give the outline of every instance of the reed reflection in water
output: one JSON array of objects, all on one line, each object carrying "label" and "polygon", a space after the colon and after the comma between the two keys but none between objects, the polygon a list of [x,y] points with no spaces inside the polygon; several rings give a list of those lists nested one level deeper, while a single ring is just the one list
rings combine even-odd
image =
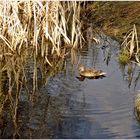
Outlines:
[{"label": "reed reflection in water", "polygon": [[[92,41],[88,43],[88,48],[86,47],[81,50],[80,54],[74,51],[73,56],[73,61],[69,58],[64,62],[60,61],[53,71],[47,67],[43,67],[43,64],[40,59],[39,63],[31,63],[25,67],[26,75],[26,85],[23,81],[23,86],[20,86],[20,96],[18,104],[16,123],[17,123],[16,131],[11,130],[14,128],[13,124],[8,121],[10,114],[6,115],[8,125],[3,127],[3,133],[1,133],[1,138],[9,138],[15,132],[15,137],[28,138],[138,138],[140,128],[135,119],[133,111],[135,91],[140,90],[139,78],[136,77],[139,73],[139,68],[132,64],[132,66],[125,66],[125,70],[121,68],[117,60],[117,51],[119,51],[118,43],[109,38],[107,42],[103,41],[99,44],[95,45]],[[79,62],[90,67],[101,69],[107,73],[106,77],[102,79],[94,79],[96,80],[86,79],[84,81],[80,81],[75,77],[79,76],[78,67]],[[129,73],[132,78],[130,85],[129,83]],[[34,86],[34,92],[32,91],[33,87],[33,83],[38,86]],[[133,68],[127,72],[127,67]],[[75,63],[72,66],[71,62]],[[13,91],[17,88],[12,88]],[[103,46],[109,46],[104,48]]]},{"label": "reed reflection in water", "polygon": [[[74,70],[72,70],[70,60],[67,63],[65,75],[61,74],[57,77],[54,78],[60,80],[59,90],[55,96],[50,94],[50,101],[48,121],[48,127],[50,131],[54,134],[52,138],[138,138],[140,128],[135,118],[134,113],[134,99],[136,91],[140,88],[139,79],[136,84],[134,79],[129,85],[129,80],[125,80],[123,76],[122,70],[117,60],[117,52],[119,48],[118,44],[112,44],[116,41],[113,41],[113,43],[111,42],[107,48],[106,52],[102,49],[102,45],[95,47],[93,44],[87,48],[83,49],[81,53],[81,58],[80,62],[90,67],[95,67],[103,70],[108,73],[106,78],[93,80],[86,79],[83,81],[79,81],[76,77],[78,74],[77,67],[74,67]],[[139,68],[134,65],[132,66],[136,69],[132,69],[133,73],[132,77],[136,79],[139,72]],[[110,54],[110,60],[105,59],[103,54]],[[128,76],[127,69],[124,69],[126,79]],[[106,60],[109,62],[106,64]]]}]

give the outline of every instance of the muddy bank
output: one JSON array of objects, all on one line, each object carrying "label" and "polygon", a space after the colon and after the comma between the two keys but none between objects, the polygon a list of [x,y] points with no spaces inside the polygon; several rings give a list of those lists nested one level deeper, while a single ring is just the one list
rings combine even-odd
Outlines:
[{"label": "muddy bank", "polygon": [[122,41],[123,40],[123,36],[131,29],[132,29],[134,24],[136,25],[138,33],[140,33],[140,19],[139,21],[140,15],[140,2],[132,2],[122,1],[116,2],[118,1],[109,2],[97,1],[95,2],[89,2],[87,3],[85,11],[82,12],[82,17],[83,19],[88,25],[92,23],[94,28],[97,30],[101,30],[106,34],[118,40],[118,41]]}]

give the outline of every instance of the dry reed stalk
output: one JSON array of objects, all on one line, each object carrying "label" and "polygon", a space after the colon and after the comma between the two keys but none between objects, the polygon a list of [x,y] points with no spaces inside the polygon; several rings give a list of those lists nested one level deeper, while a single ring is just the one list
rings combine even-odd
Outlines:
[{"label": "dry reed stalk", "polygon": [[[49,74],[47,73],[47,77],[55,75],[58,71],[62,70],[65,62],[64,57],[71,51],[63,46],[69,44],[67,45],[71,46],[72,52],[71,50],[72,55],[71,55],[73,62],[77,62],[76,52],[72,50],[77,49],[79,44],[81,47],[82,41],[81,27],[80,18],[80,2],[75,2],[45,1],[10,1],[4,0],[0,2],[0,62],[4,60],[5,65],[1,68],[0,72],[6,71],[8,79],[8,92],[6,97],[3,103],[9,100],[10,102],[10,111],[12,118],[14,124],[15,130],[14,136],[18,133],[17,119],[17,113],[20,100],[19,100],[23,83],[26,82],[26,77],[24,67],[28,56],[31,55],[32,58],[34,58],[33,81],[33,93],[35,93],[38,87],[37,82],[37,58],[41,53],[41,56],[45,62],[42,64],[46,63],[54,69],[49,69]],[[0,112],[1,114],[3,110],[3,106],[2,105]],[[31,53],[27,50],[32,50],[33,54],[29,54]],[[16,88],[16,92],[12,91]],[[25,49],[28,53],[25,53]]]},{"label": "dry reed stalk", "polygon": [[138,39],[137,32],[135,24],[134,23],[133,29],[129,31],[129,32],[126,36],[123,43],[122,42],[123,49],[128,50],[129,51],[129,55],[130,59],[134,56],[136,61],[138,62],[136,63],[140,63],[140,59],[139,54],[140,53],[139,50],[139,46],[138,41],[139,43]]},{"label": "dry reed stalk", "polygon": [[[26,55],[23,55],[19,57],[15,54],[16,55],[11,56],[11,58],[6,58],[6,62],[7,61],[4,67],[2,67],[1,72],[6,71],[7,73],[8,78],[8,82],[9,86],[8,85],[9,90],[8,88],[7,99],[5,99],[10,101],[10,112],[9,112],[12,118],[13,123],[14,125],[15,131],[14,135],[17,135],[18,133],[17,118],[17,114],[19,102],[22,87],[24,79],[25,79],[24,70],[24,66],[23,66],[25,63],[26,57],[25,59]],[[13,89],[16,88],[16,90]],[[5,103],[5,100],[4,101]]]},{"label": "dry reed stalk", "polygon": [[3,1],[3,5],[0,6],[6,6],[4,7],[3,7],[3,11],[1,11],[1,15],[0,16],[2,17],[3,21],[2,20],[3,27],[1,29],[0,36],[11,50],[13,51],[14,50],[20,53],[22,44],[23,44],[23,41],[27,42],[26,41],[26,24],[24,27],[22,26],[18,17],[18,7],[19,3],[16,1],[13,2],[9,1]]},{"label": "dry reed stalk", "polygon": [[[64,58],[68,52],[64,49],[63,45],[68,44],[74,48],[78,47],[79,41],[81,44],[81,25],[79,20],[80,16],[80,2],[75,2],[45,1],[47,2],[39,1],[8,1],[4,0],[0,2],[0,38],[4,43],[6,45],[1,45],[1,49],[0,54],[1,57],[6,56],[6,59],[11,59],[12,62],[12,56],[16,51],[20,55],[22,54],[24,49],[30,48],[30,47],[34,49],[35,55],[41,54],[45,61],[52,67],[56,64],[50,61],[49,56],[56,56]],[[18,79],[17,72],[14,68],[16,67],[21,68],[21,65],[16,65],[8,60],[6,65],[1,70],[6,70],[9,74],[9,79],[11,75],[12,77],[11,71],[14,73],[15,81]],[[10,79],[9,84],[10,82],[9,88],[13,86]],[[11,64],[12,67],[10,72],[8,69]],[[10,94],[12,89],[9,89]],[[8,57],[7,54],[11,54]],[[34,73],[34,79],[36,77]],[[68,25],[69,22],[70,28]],[[70,34],[70,36],[67,35]]]},{"label": "dry reed stalk", "polygon": [[[81,25],[79,20],[80,18],[80,2],[71,2],[49,1],[45,1],[47,2],[41,1],[9,1],[3,0],[0,4],[0,23],[2,23],[2,28],[0,25],[0,38],[3,40],[10,50],[15,51],[16,51],[20,54],[23,48],[29,47],[27,42],[32,40],[31,38],[33,38],[33,47],[34,47],[36,55],[37,55],[41,52],[41,56],[43,57],[48,57],[48,55],[54,55],[55,53],[59,56],[61,56],[61,49],[63,45],[63,41],[67,44],[71,44],[75,49],[78,45],[80,41],[80,47],[82,44]],[[71,25],[71,27],[68,27],[68,21]],[[71,31],[71,37],[68,37],[68,35]],[[47,58],[47,63],[50,64],[50,63]],[[73,20],[70,20],[70,16],[71,18]],[[49,46],[48,42],[50,42]]]}]

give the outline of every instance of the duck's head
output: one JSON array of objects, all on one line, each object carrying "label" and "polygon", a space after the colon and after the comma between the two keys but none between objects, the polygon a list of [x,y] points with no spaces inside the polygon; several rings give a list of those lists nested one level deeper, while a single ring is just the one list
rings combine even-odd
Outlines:
[{"label": "duck's head", "polygon": [[81,72],[85,70],[85,68],[81,63],[79,66],[79,72]]}]

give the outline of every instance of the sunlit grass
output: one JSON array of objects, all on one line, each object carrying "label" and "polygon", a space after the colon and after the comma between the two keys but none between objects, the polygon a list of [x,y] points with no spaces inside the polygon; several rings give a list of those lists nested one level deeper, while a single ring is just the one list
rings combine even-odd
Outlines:
[{"label": "sunlit grass", "polygon": [[[9,112],[14,128],[13,138],[19,137],[18,114],[18,109],[21,95],[21,91],[24,87],[26,89],[29,97],[28,101],[34,105],[36,95],[39,88],[38,81],[38,68],[40,69],[43,77],[43,83],[47,84],[49,77],[53,76],[57,73],[64,69],[65,61],[66,56],[72,56],[72,63],[76,63],[76,52],[72,50],[77,50],[82,47],[82,38],[80,16],[80,2],[70,1],[65,2],[55,1],[8,1],[4,0],[0,2],[0,65],[0,79],[5,72],[6,74],[5,79],[7,79],[6,82],[0,81],[0,119],[2,117],[5,105],[8,101]],[[29,64],[31,67],[32,74],[30,75],[31,83],[28,81],[27,72],[25,68]],[[32,85],[32,89],[30,89],[28,84]],[[68,48],[64,47],[66,46],[71,46]],[[5,89],[6,84],[6,91],[2,90]]]},{"label": "sunlit grass", "polygon": [[[15,51],[19,53],[20,54],[22,49],[30,47],[33,47],[35,51],[34,51],[36,55],[41,54],[42,57],[45,57],[44,61],[45,60],[50,66],[51,64],[48,59],[49,55],[57,54],[57,56],[61,56],[63,47],[66,44],[70,44],[74,48],[82,47],[82,39],[80,17],[80,2],[67,2],[51,1],[47,2],[39,1],[1,1],[0,4],[0,21],[2,26],[0,28],[0,36],[1,42],[2,40],[5,45],[5,47],[9,48],[12,52]],[[28,45],[31,44],[30,46]],[[1,51],[0,54],[2,53]]]},{"label": "sunlit grass", "polygon": [[120,62],[124,62],[122,63],[128,62],[128,58],[129,60],[133,60],[135,63],[139,64],[140,62],[140,53],[139,42],[137,34],[136,26],[135,25],[132,27],[134,28],[129,31],[128,32],[125,37],[123,42],[121,46],[122,46],[122,50],[119,57]]}]

